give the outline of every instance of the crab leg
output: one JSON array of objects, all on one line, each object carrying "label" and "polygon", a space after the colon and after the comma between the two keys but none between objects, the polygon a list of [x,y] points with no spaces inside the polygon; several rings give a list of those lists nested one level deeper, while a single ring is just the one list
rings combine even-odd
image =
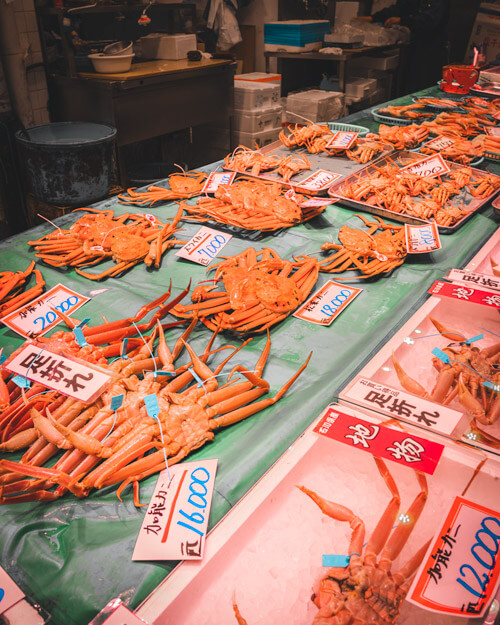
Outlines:
[{"label": "crab leg", "polygon": [[392,562],[399,554],[407,541],[424,508],[427,499],[428,493],[427,481],[424,474],[416,472],[417,477],[421,490],[416,497],[405,514],[404,519],[409,518],[409,523],[401,519],[390,537],[382,553],[379,564],[379,568],[388,572],[390,570]]}]

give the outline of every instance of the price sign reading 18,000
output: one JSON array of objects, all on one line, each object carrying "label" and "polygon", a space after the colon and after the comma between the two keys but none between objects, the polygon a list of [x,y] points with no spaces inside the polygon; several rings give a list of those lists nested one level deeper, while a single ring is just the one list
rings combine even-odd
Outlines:
[{"label": "price sign reading 18,000", "polygon": [[295,312],[293,316],[316,324],[329,326],[334,320],[352,301],[362,290],[362,289],[341,284],[329,281],[315,293]]},{"label": "price sign reading 18,000", "polygon": [[228,234],[203,226],[192,238],[189,242],[177,252],[176,255],[196,263],[206,266],[213,260],[232,237]]}]

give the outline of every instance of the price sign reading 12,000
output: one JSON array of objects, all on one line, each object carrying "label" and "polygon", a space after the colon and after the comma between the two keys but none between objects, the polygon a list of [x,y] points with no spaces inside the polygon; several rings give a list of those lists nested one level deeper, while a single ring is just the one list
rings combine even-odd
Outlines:
[{"label": "price sign reading 12,000", "polygon": [[176,255],[196,263],[206,266],[213,260],[232,237],[228,234],[203,226],[184,247],[179,250]]},{"label": "price sign reading 12,000", "polygon": [[454,615],[482,617],[497,589],[500,579],[500,562],[499,556],[500,533],[500,513],[494,510],[458,496],[453,502],[444,522],[436,535],[407,596],[408,600],[432,611]]}]

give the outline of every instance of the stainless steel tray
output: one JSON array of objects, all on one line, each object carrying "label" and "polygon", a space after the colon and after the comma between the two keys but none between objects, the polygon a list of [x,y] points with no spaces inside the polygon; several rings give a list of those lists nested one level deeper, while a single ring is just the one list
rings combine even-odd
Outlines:
[{"label": "stainless steel tray", "polygon": [[[403,167],[427,157],[419,153],[411,151],[396,151],[390,157],[382,156],[354,174],[334,183],[328,190],[329,196],[350,207],[396,221],[405,223],[416,224],[430,223],[429,221],[412,216],[394,212],[383,207],[351,199],[344,196],[342,192],[343,185],[369,176],[376,168],[384,165],[389,162]],[[474,198],[465,186],[460,193],[450,198],[451,205],[458,206],[461,202],[470,210],[462,219],[452,226],[438,226],[440,233],[453,233],[465,223],[497,194],[497,191],[483,199]],[[489,173],[478,169],[470,168],[476,178],[486,177]],[[459,169],[465,166],[446,161],[452,170]],[[413,197],[417,201],[423,198]],[[446,175],[441,177],[446,181]]]},{"label": "stainless steel tray", "polygon": [[[303,171],[294,176],[290,182],[285,183],[280,175],[275,171],[263,172],[256,176],[252,176],[250,172],[224,167],[225,170],[234,171],[243,175],[269,181],[278,182],[284,185],[299,189],[301,182],[311,176],[315,171],[322,170],[334,173],[339,174],[344,178],[366,167],[366,164],[361,164],[346,157],[332,156],[325,153],[313,154],[309,154],[305,148],[299,148],[291,150],[283,146],[282,141],[276,141],[260,149],[264,153],[274,152],[279,156],[287,157],[292,154],[306,154],[311,164],[311,169]],[[375,158],[372,162],[383,156],[387,156],[395,150],[388,148]],[[317,195],[326,193],[327,189],[316,193],[311,193],[311,195]],[[332,184],[335,184],[342,179],[340,178]]]}]

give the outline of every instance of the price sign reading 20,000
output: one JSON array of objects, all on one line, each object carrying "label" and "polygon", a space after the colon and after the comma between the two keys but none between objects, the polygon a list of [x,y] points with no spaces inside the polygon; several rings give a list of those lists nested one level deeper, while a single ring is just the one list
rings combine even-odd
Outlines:
[{"label": "price sign reading 20,000", "polygon": [[[53,323],[58,319],[58,315],[51,310],[49,310],[45,315],[37,317],[33,319],[33,323],[38,326],[41,332],[43,332],[47,326]],[[74,295],[72,295],[65,300],[54,306],[54,309],[59,311],[63,313],[66,313],[74,306],[79,302],[79,298]]]},{"label": "price sign reading 20,000", "polygon": [[352,295],[352,291],[346,289],[342,289],[335,297],[331,299],[330,303],[323,305],[320,310],[324,314],[328,317],[332,317],[337,313],[344,302]]}]

